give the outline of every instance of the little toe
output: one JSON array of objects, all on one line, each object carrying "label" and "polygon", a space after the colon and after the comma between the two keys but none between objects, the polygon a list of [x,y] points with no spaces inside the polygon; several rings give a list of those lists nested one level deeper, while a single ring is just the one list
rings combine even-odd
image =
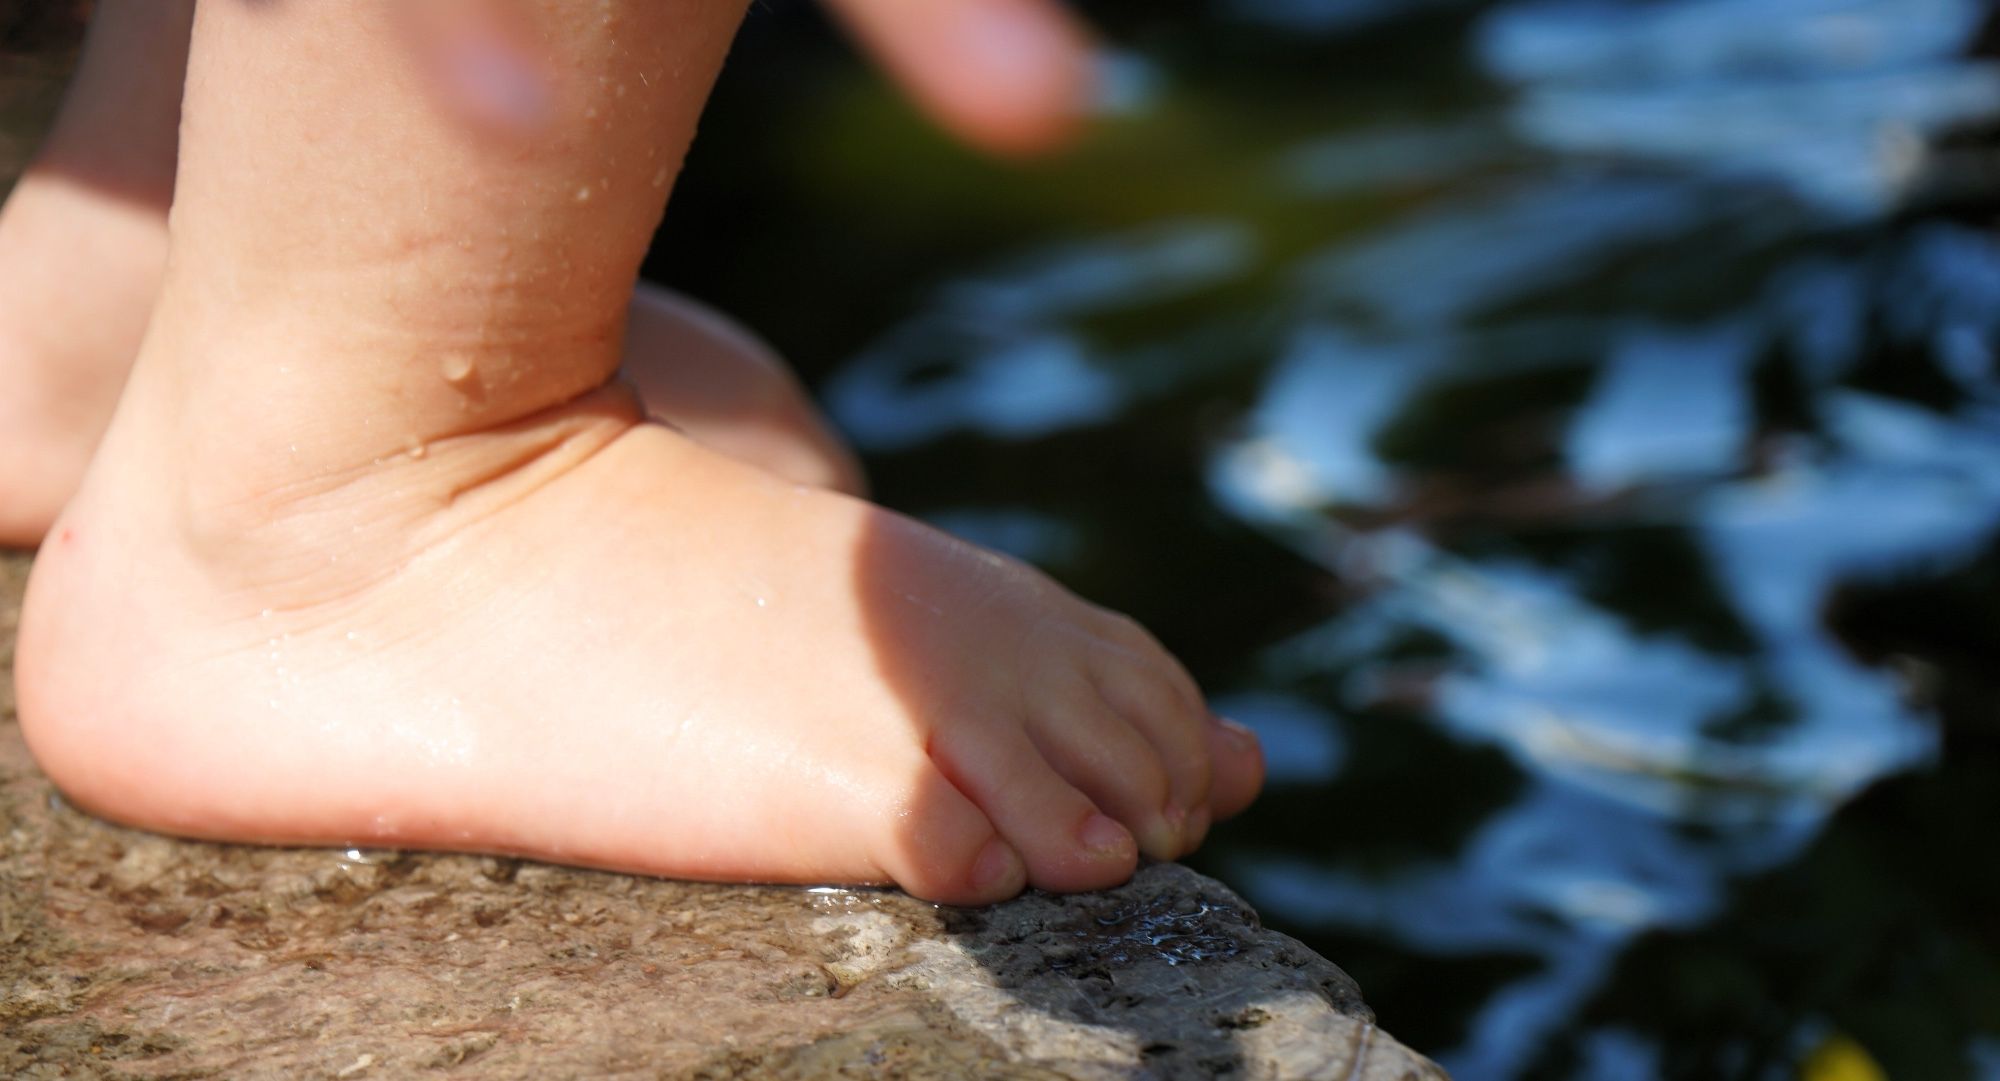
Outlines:
[{"label": "little toe", "polygon": [[1127,881],[1136,870],[1138,851],[1134,837],[1124,826],[1107,816],[1083,792],[1059,775],[1021,728],[1014,725],[977,725],[953,744],[942,741],[933,748],[933,758],[946,777],[987,814],[1003,838],[1018,852],[1026,865],[1027,883],[1040,889],[1067,892],[1105,888]]},{"label": "little toe", "polygon": [[906,802],[901,806],[895,830],[874,856],[885,874],[909,894],[934,903],[969,906],[990,904],[1015,896],[1027,885],[1026,869],[1018,853],[1005,841],[990,818],[933,766],[925,762]]},{"label": "little toe", "polygon": [[1207,736],[1213,768],[1209,805],[1216,819],[1227,818],[1239,813],[1252,803],[1261,789],[1265,776],[1265,761],[1260,742],[1251,730],[1237,722],[1214,717],[1209,724]]},{"label": "little toe", "polygon": [[1101,637],[1144,662],[1155,671],[1156,676],[1169,684],[1171,690],[1192,706],[1201,707],[1204,700],[1196,681],[1174,655],[1149,631],[1137,621],[1121,613],[1099,607],[1093,627]]},{"label": "little toe", "polygon": [[1151,743],[1169,781],[1168,802],[1183,815],[1208,802],[1212,778],[1207,712],[1198,698],[1190,700],[1148,663],[1119,655],[1096,666],[1093,679],[1103,700]]}]

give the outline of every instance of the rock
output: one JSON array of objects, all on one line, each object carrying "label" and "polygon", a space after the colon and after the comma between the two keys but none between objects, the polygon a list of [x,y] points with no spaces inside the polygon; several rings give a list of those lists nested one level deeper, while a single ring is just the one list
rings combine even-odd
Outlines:
[{"label": "rock", "polygon": [[10,656],[26,559],[0,556],[0,1068],[19,1078],[392,1078],[433,1071],[485,1078],[1211,1078],[1442,1079],[1441,1071],[1376,1028],[1353,982],[1334,965],[1260,924],[1248,905],[1222,886],[1177,865],[1151,866],[1121,889],[1081,896],[1030,895],[986,910],[941,909],[890,891],[734,887],[670,882],[483,857],[281,849],[182,842],[110,826],[65,806],[28,757],[13,716]]}]

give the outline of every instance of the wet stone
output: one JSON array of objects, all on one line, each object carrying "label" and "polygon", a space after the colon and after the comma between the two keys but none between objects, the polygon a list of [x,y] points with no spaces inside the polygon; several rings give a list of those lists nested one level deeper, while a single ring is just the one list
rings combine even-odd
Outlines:
[{"label": "wet stone", "polygon": [[14,717],[10,659],[26,559],[0,555],[0,872],[0,1076],[30,1078],[381,1078],[436,1074],[486,1078],[598,1077],[775,1078],[1308,1078],[1431,1081],[1444,1075],[1375,1027],[1354,983],[1334,965],[1259,924],[1254,913],[1229,890],[1180,866],[1151,866],[1125,888],[1071,898],[1036,894],[986,910],[943,910],[893,892],[699,886],[484,857],[281,849],[180,842],[106,825],[57,800],[24,749]]}]

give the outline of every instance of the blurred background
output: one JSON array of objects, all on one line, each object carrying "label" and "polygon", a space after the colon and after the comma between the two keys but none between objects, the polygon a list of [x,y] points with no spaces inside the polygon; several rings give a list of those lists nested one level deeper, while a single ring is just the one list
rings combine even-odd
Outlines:
[{"label": "blurred background", "polygon": [[[1094,130],[1073,153],[1029,166],[982,161],[928,128],[803,0],[762,0],[753,11],[646,271],[745,319],[795,361],[866,455],[881,501],[1023,558],[1153,628],[1270,751],[1270,792],[1191,861],[1357,977],[1387,1029],[1469,1081],[1523,1078],[2000,1079],[2000,645],[2000,15],[1973,0],[1081,0],[1110,43]],[[1,26],[0,164],[19,164],[75,42],[59,16]]]}]

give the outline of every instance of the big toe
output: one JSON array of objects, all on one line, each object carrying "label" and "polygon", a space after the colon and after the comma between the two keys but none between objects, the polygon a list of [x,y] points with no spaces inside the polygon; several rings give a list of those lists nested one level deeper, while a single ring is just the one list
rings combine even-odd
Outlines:
[{"label": "big toe", "polygon": [[886,843],[874,856],[883,873],[908,893],[935,903],[968,906],[991,904],[1014,896],[1027,886],[1027,871],[1022,859],[988,817],[935,768],[924,765]]}]

